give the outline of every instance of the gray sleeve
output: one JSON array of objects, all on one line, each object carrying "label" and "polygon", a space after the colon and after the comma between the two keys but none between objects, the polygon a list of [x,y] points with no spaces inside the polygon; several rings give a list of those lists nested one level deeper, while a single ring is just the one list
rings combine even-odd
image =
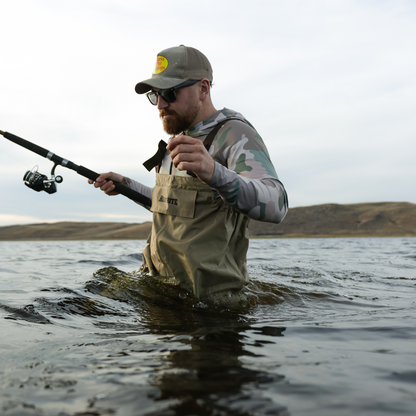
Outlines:
[{"label": "gray sleeve", "polygon": [[[147,197],[148,197],[151,201],[153,188],[144,185],[139,182],[138,182],[127,177],[125,177],[125,185],[129,187],[131,189]],[[143,205],[136,201],[133,202],[135,202],[139,205],[144,207],[145,208],[150,211],[151,206]]]},{"label": "gray sleeve", "polygon": [[216,162],[213,176],[207,184],[215,189],[226,203],[251,218],[256,220],[277,223],[281,222],[287,213],[288,208],[288,204],[286,192],[280,181],[276,179],[257,179],[244,177]]}]

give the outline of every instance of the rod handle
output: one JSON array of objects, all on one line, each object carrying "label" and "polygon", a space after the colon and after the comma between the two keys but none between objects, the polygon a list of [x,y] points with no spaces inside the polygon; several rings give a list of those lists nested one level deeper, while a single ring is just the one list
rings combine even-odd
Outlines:
[{"label": "rod handle", "polygon": [[[151,205],[151,199],[143,195],[120,183],[113,181],[115,186],[115,190],[121,194],[141,204],[150,207]],[[87,168],[82,166],[78,166],[76,170],[78,174],[94,181],[99,177],[99,174]]]}]

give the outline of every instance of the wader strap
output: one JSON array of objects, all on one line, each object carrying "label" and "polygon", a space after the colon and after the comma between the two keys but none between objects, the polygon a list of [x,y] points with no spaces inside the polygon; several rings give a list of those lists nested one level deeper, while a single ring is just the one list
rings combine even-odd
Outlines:
[{"label": "wader strap", "polygon": [[143,163],[143,166],[149,171],[150,171],[156,166],[160,165],[166,153],[166,150],[167,144],[165,141],[161,140],[158,145],[158,149],[154,156],[149,159]]},{"label": "wader strap", "polygon": [[210,146],[211,146],[214,139],[217,133],[222,126],[227,122],[231,120],[237,120],[235,119],[227,118],[229,119],[224,120],[216,125],[206,137],[204,141],[204,145],[207,150],[209,150]]}]

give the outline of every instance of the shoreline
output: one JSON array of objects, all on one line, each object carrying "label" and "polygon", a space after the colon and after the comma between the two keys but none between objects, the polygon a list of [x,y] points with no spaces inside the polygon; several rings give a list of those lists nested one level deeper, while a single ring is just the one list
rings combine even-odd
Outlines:
[{"label": "shoreline", "polygon": [[[294,236],[288,235],[283,236],[254,236],[249,238],[249,240],[270,239],[282,240],[287,239],[371,239],[382,238],[380,239],[395,238],[416,238],[416,235],[401,235],[397,236],[387,235],[358,235],[360,236],[342,235],[337,236],[329,235],[325,236],[321,235],[311,236],[313,235],[298,235]],[[44,238],[40,239],[0,239],[0,243],[5,242],[44,242],[83,241],[146,241],[148,238],[114,238],[110,239],[102,238],[59,238],[61,239],[53,238]]]},{"label": "shoreline", "polygon": [[[250,239],[261,238],[268,239],[295,238],[377,238],[400,237],[416,237],[416,204],[405,202],[384,202],[380,203],[369,203],[342,205],[338,204],[326,204],[307,207],[299,207],[290,209],[283,223],[277,224],[251,220],[249,228]],[[147,240],[153,224],[149,221],[141,223],[103,222],[91,222],[63,221],[65,222],[13,225],[0,227],[0,241],[88,241],[111,240]]]}]

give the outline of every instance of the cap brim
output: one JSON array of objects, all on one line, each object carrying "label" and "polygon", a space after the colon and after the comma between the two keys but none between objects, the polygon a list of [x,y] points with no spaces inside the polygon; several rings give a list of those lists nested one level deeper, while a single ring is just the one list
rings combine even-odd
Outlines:
[{"label": "cap brim", "polygon": [[155,77],[138,83],[135,87],[136,93],[141,94],[145,93],[149,91],[154,88],[161,89],[167,89],[172,88],[187,81],[183,79],[162,77],[158,78]]}]

